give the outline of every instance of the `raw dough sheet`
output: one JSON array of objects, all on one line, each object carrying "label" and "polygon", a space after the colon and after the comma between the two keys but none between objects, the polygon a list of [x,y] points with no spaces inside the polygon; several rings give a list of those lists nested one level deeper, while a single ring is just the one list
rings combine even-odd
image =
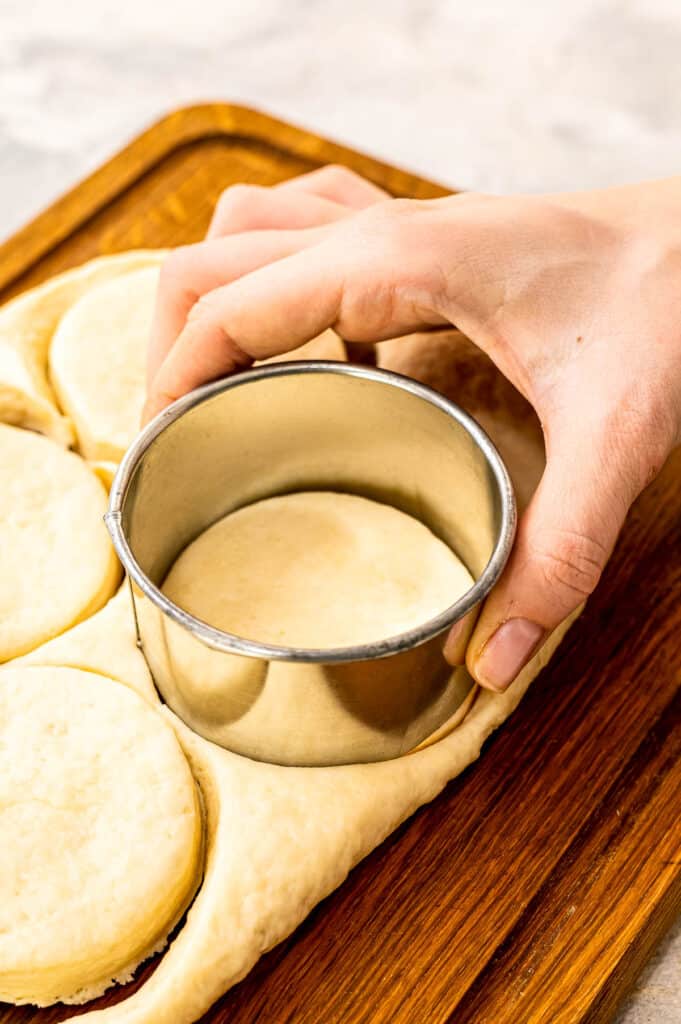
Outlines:
[{"label": "raw dough sheet", "polygon": [[[340,884],[352,868],[418,807],[429,800],[478,756],[486,737],[510,715],[537,672],[546,664],[570,623],[565,623],[550,639],[509,690],[503,696],[481,691],[461,724],[433,745],[397,760],[372,764],[322,768],[277,767],[248,760],[211,744],[191,732],[166,707],[160,710],[178,737],[202,793],[205,817],[205,875],[186,920],[150,978],[134,993],[111,1007],[86,1011],[78,1020],[119,1024],[193,1024],[223,992],[246,974],[262,953],[286,937],[320,900]],[[68,376],[68,360],[59,363],[57,391],[67,397],[76,425],[58,401],[50,377],[51,345],[63,316],[95,286],[158,266],[160,253],[143,252],[103,258],[67,273],[17,299],[0,311],[0,420],[43,432],[62,444],[72,443],[96,459],[101,480],[108,480],[124,434],[107,437],[105,428],[87,418],[93,403],[80,399],[77,383]],[[544,465],[541,432],[527,404],[461,334],[450,332],[431,338],[420,336],[379,345],[379,363],[436,385],[481,419],[505,455],[523,505],[536,485]],[[105,676],[100,685],[130,687],[150,704],[160,707],[146,664],[135,644],[129,594],[125,587],[94,615],[10,665],[69,666]],[[324,347],[342,358],[343,344],[333,335],[323,338]],[[67,331],[64,348],[70,354],[80,341]],[[87,305],[79,311],[87,322]]]}]

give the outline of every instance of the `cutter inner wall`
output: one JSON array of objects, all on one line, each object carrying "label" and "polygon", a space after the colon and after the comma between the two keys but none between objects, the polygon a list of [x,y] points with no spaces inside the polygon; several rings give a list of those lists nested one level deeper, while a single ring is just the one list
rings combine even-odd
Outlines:
[{"label": "cutter inner wall", "polygon": [[207,527],[235,509],[270,496],[306,490],[336,490],[360,495],[392,505],[422,521],[458,555],[477,580],[491,555],[500,530],[501,506],[497,484],[484,454],[462,425],[439,408],[402,389],[359,377],[322,372],[268,377],[216,394],[171,423],[151,444],[140,461],[125,498],[122,524],[134,558],[151,581],[159,587],[176,556]]}]

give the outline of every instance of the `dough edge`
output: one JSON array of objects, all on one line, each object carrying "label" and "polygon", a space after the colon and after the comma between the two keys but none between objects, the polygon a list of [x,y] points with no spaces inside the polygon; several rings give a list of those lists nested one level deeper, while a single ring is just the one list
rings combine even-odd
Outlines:
[{"label": "dough edge", "polygon": [[[0,969],[0,987],[3,991],[3,997],[16,1005],[51,1006],[58,1002],[67,1005],[82,1004],[100,996],[115,984],[125,984],[131,980],[139,966],[166,947],[173,932],[186,913],[202,883],[205,863],[205,818],[201,790],[172,722],[168,722],[157,701],[149,699],[149,694],[137,686],[127,686],[102,674],[90,665],[63,664],[61,659],[39,656],[39,648],[34,655],[18,658],[0,667],[0,687],[4,678],[17,679],[16,673],[35,672],[44,667],[90,675],[92,687],[115,685],[119,691],[127,691],[135,701],[140,700],[147,716],[152,712],[164,731],[169,726],[169,734],[175,742],[176,753],[173,757],[175,765],[184,764],[185,783],[189,781],[194,812],[191,841],[185,848],[182,874],[173,879],[173,902],[177,904],[168,922],[157,933],[153,927],[156,916],[148,921],[154,934],[150,942],[135,951],[122,965],[103,971],[98,979],[76,987],[64,988],[51,982],[51,975],[59,971],[58,964],[52,969],[41,968],[38,995],[15,999],[11,993],[12,987],[29,992],[31,987],[28,972],[19,970],[9,971],[9,984],[3,981]],[[68,633],[43,645],[49,649],[70,638]],[[122,605],[113,598],[106,607],[118,615]],[[74,962],[64,974],[76,975],[79,966]],[[79,633],[81,629],[77,626],[68,632]],[[165,889],[165,900],[171,890]]]},{"label": "dough edge", "polygon": [[[119,1024],[192,1024],[228,989],[245,977],[261,955],[285,939],[302,922],[314,906],[345,881],[349,871],[419,807],[428,802],[479,756],[484,740],[511,715],[535,676],[546,665],[581,608],[558,628],[506,693],[480,692],[466,718],[452,733],[426,748],[393,761],[324,768],[285,768],[252,761],[215,746],[193,733],[167,708],[162,709],[175,729],[203,796],[205,816],[206,863],[203,881],[188,911],[186,920],[149,979],[133,994],[110,1007],[86,1011],[78,1020]],[[76,663],[81,667],[110,660],[110,674],[154,704],[159,702],[141,653],[136,646],[126,587],[94,617],[20,661],[31,663]]]}]

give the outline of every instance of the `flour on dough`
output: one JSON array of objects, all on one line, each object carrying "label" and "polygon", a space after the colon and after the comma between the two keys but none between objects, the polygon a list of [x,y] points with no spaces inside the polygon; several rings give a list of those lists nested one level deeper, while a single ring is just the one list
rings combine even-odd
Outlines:
[{"label": "flour on dough", "polygon": [[120,569],[103,521],[107,500],[104,488],[82,459],[50,440],[30,431],[0,424],[0,635],[0,663],[27,651],[68,628],[100,607],[111,595],[120,577]]},{"label": "flour on dough", "polygon": [[200,875],[202,830],[198,796],[191,772],[173,731],[158,713],[132,691],[98,675],[69,668],[23,666],[0,670],[0,897],[0,1000],[45,1005],[56,1001],[81,1002],[100,994],[116,980],[127,981],[139,962],[164,945],[167,936],[191,898]]}]

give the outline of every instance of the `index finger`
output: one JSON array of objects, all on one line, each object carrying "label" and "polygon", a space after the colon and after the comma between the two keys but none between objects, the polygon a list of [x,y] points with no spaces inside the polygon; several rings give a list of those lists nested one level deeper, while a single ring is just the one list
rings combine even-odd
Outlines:
[{"label": "index finger", "polygon": [[433,307],[432,298],[436,291],[432,255],[420,242],[418,225],[405,233],[396,229],[376,207],[360,216],[363,223],[342,222],[325,241],[250,273],[234,282],[208,293],[194,306],[186,324],[154,380],[145,411],[147,420],[173,401],[197,386],[248,366],[253,361],[288,352],[333,326],[346,341],[378,341],[427,326],[440,325],[448,321]]},{"label": "index finger", "polygon": [[208,240],[194,245],[181,247],[171,252],[162,265],[147,355],[147,382],[150,387],[158,370],[185,324],[190,311],[201,296],[263,265],[285,257],[316,240],[321,229],[312,228],[303,230],[278,230],[251,232]]}]

